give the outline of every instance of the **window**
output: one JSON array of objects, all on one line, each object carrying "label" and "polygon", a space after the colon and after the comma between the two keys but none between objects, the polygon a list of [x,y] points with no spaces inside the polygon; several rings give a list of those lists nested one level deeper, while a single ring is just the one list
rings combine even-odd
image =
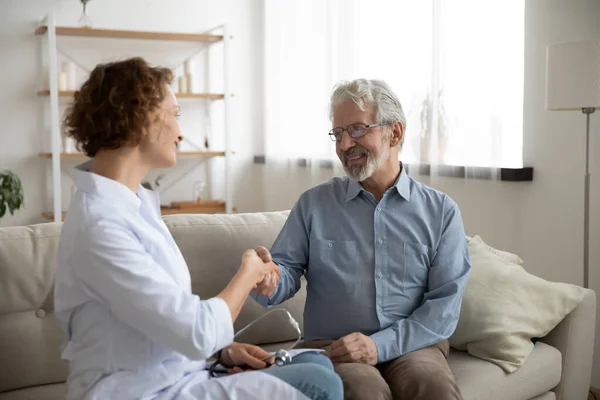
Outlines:
[{"label": "window", "polygon": [[401,100],[407,117],[407,133],[400,159],[409,163],[494,167],[522,167],[522,135],[524,0],[506,2],[467,0],[315,0],[291,1],[265,0],[266,134],[267,159],[278,158],[330,159],[335,156],[334,147],[327,137],[327,131],[331,128],[328,116],[328,102],[333,85],[339,81],[360,78],[383,79],[389,83]]}]

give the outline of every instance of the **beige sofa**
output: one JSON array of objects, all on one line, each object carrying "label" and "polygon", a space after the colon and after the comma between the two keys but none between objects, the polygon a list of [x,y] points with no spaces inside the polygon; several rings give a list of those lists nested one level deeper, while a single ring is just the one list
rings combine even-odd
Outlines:
[{"label": "beige sofa", "polygon": [[[0,228],[0,400],[39,400],[64,398],[65,384],[69,366],[59,358],[63,333],[53,316],[52,294],[60,224],[43,224],[24,227]],[[546,337],[536,343],[535,349],[524,366],[514,374],[507,376],[496,366],[458,351],[452,351],[449,361],[465,400],[483,399],[487,400],[536,399],[582,400],[586,398],[590,381],[596,301],[594,291],[588,291],[583,302],[558,326]],[[205,298],[213,296],[226,284],[237,268],[243,250],[261,245],[270,246],[284,223],[287,212],[238,215],[187,215],[171,216],[164,218],[187,261],[191,271],[194,291]],[[276,313],[250,331],[245,332],[243,340],[278,348],[294,338],[294,331],[279,320]],[[266,311],[249,299],[236,325],[237,330]],[[295,298],[283,305],[301,324],[305,293],[303,288]]]}]

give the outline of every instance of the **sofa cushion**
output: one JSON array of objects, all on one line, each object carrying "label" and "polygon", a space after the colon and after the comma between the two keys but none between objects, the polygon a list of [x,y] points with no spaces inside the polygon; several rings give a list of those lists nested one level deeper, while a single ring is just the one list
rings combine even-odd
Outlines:
[{"label": "sofa cushion", "polygon": [[510,262],[490,252],[484,242],[473,239],[468,244],[472,268],[463,299],[458,324],[455,332],[450,339],[450,345],[459,350],[466,350],[472,355],[499,365],[506,372],[514,372],[524,363],[533,349],[532,338],[539,338],[545,336],[571,312],[582,300],[586,289],[570,284],[550,282],[530,274],[521,266]]},{"label": "sofa cushion", "polygon": [[[287,218],[289,212],[264,213],[229,215],[180,215],[166,216],[164,220],[183,254],[191,273],[193,292],[205,299],[217,295],[227,284],[239,268],[242,254],[245,250],[260,246],[271,247]],[[273,313],[235,340],[256,344],[274,343],[297,339],[297,334],[287,321],[287,317],[282,313]],[[268,311],[249,297],[233,328],[237,331]],[[302,329],[305,298],[305,284],[292,300],[273,308],[283,308],[289,311]]]},{"label": "sofa cushion", "polygon": [[67,378],[68,364],[60,360],[60,347],[64,337],[63,332],[53,315],[53,285],[56,268],[57,246],[61,224],[43,224],[26,227],[12,227],[0,229],[0,369],[0,392],[37,385],[61,382]]},{"label": "sofa cushion", "polygon": [[465,352],[452,349],[449,358],[449,364],[463,395],[464,400],[480,400],[529,399],[555,388],[561,378],[561,353],[553,347],[541,342],[536,342],[533,351],[521,368],[511,374],[506,374],[499,366],[472,356]]}]

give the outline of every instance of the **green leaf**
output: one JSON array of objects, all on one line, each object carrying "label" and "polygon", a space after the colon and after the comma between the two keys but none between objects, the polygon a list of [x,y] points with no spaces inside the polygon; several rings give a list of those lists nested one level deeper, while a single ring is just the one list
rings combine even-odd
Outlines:
[{"label": "green leaf", "polygon": [[24,200],[24,195],[21,181],[17,175],[10,171],[2,171],[0,174],[0,219],[6,214],[7,209],[13,215],[15,210],[19,209],[23,206]]}]

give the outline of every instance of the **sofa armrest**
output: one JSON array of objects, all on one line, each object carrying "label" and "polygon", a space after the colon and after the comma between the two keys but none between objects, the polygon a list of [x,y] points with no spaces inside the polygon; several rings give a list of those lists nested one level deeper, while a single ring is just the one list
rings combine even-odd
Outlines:
[{"label": "sofa armrest", "polygon": [[590,385],[593,359],[593,354],[595,330],[596,296],[593,290],[587,289],[584,298],[578,306],[546,336],[540,340],[558,349],[562,355],[562,365],[561,380],[555,390],[557,400],[566,400],[587,399]]}]

